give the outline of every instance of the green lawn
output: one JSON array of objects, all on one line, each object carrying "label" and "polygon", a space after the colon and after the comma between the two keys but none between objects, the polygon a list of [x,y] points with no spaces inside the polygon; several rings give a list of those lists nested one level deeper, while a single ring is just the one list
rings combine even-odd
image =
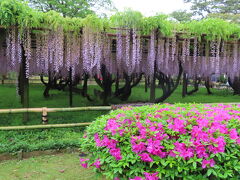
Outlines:
[{"label": "green lawn", "polygon": [[59,155],[43,156],[40,157],[32,158],[19,161],[17,160],[13,160],[2,162],[0,164],[0,180],[103,180],[102,178],[98,177],[94,173],[91,169],[85,169],[80,166],[78,154],[63,154]]},{"label": "green lawn", "polygon": [[[81,179],[85,180],[100,179],[93,177],[96,175],[90,170],[85,170],[79,166],[79,157],[75,154],[63,154],[65,155],[51,156],[47,156],[32,158],[26,160],[20,161],[15,160],[11,161],[7,161],[0,163],[0,180],[19,180],[23,179],[52,180],[63,180],[67,179],[76,180]],[[13,153],[20,151],[31,151],[53,149],[75,148],[80,146],[79,141],[82,136],[83,128],[64,128],[62,129],[35,130],[15,131],[0,131],[0,153],[6,152]],[[181,95],[181,86],[175,92],[166,102],[171,103],[193,103],[210,103],[233,102],[240,102],[240,96],[233,96],[231,91],[227,90],[219,90],[213,89],[213,95],[207,95],[206,90],[202,87],[196,94],[182,98]],[[42,95],[44,89],[42,85],[30,85],[30,107],[68,107],[68,92],[51,91],[51,98],[45,99]],[[77,112],[71,113],[67,112],[63,113],[53,113],[49,114],[49,124],[58,123],[89,122],[101,115],[107,113],[107,111],[89,111],[87,112]],[[0,85],[0,109],[7,108],[21,108],[18,95],[16,97],[16,87],[13,85]],[[93,86],[89,86],[89,93],[94,100],[94,102],[90,102],[80,96],[81,95],[74,94],[74,106],[92,106],[101,105],[101,101],[93,96],[93,89],[99,87]],[[149,97],[149,92],[145,94],[143,86],[134,87],[132,94],[127,103],[143,101],[148,101]],[[0,115],[0,126],[18,125],[22,125],[22,115]],[[37,113],[38,114],[30,114],[30,120],[27,124],[41,124],[41,115]],[[121,103],[126,103],[112,98],[111,102],[112,104]],[[161,90],[157,89],[156,92],[157,97],[161,95]]]},{"label": "green lawn", "polygon": [[[231,92],[227,90],[213,90],[214,95],[207,95],[205,88],[200,88],[200,91],[193,95],[183,98],[181,96],[181,87],[179,87],[170,98],[164,102],[175,103],[179,102],[184,103],[188,103],[192,102],[199,103],[226,102],[240,102],[240,96],[233,96]],[[44,98],[42,94],[44,89],[43,85],[35,85],[30,85],[30,107],[68,107],[68,92],[53,90],[51,92],[51,97],[47,99]],[[60,123],[68,123],[85,122],[89,122],[93,120],[97,117],[108,112],[104,111],[92,111],[88,112],[79,112],[49,113],[49,124]],[[16,87],[13,85],[0,85],[0,108],[21,108],[21,104],[19,102],[19,98],[16,94]],[[132,94],[127,102],[122,102],[116,99],[111,99],[111,104],[127,103],[147,101],[149,100],[149,92],[145,93],[143,86],[138,86],[133,89]],[[94,106],[101,105],[101,101],[93,95],[93,90],[98,87],[92,84],[89,88],[89,93],[94,100],[93,102],[90,102],[85,98],[77,94],[74,94],[73,104],[75,107],[84,106]],[[0,115],[0,126],[17,125],[21,125],[22,114],[14,115]],[[41,115],[37,113],[31,113],[30,116],[30,120],[27,124],[41,124]],[[157,88],[156,95],[158,98],[161,94],[161,90]]]},{"label": "green lawn", "polygon": [[[30,107],[46,107],[50,108],[57,107],[69,107],[68,100],[68,92],[59,91],[53,90],[51,92],[51,97],[45,99],[42,94],[44,89],[43,85],[30,85]],[[54,124],[58,123],[62,124],[65,123],[88,122],[93,120],[97,117],[108,112],[91,111],[91,113],[87,112],[75,112],[53,113],[49,114],[49,123]],[[0,95],[1,93],[0,102],[0,108],[21,108],[21,106],[19,98],[16,94],[16,87],[13,85],[0,85]],[[12,114],[10,115],[0,115],[0,126],[18,125],[22,125],[22,114]],[[100,102],[98,101],[94,104],[86,99],[80,96],[75,94],[74,97],[74,106],[85,106],[100,105]],[[41,124],[41,113],[30,113],[30,121],[26,124],[30,125],[37,124]]]},{"label": "green lawn", "polygon": [[[67,147],[72,148],[79,147],[79,140],[81,137],[83,128],[76,127],[78,128],[51,129],[16,131],[0,131],[0,152],[7,152],[14,153],[20,151],[29,151],[53,149],[63,149]],[[214,95],[207,95],[205,89],[201,87],[200,91],[193,95],[183,98],[181,96],[181,86],[176,91],[166,102],[172,103],[177,102],[187,103],[192,102],[201,103],[224,102],[239,102],[240,98],[239,96],[233,96],[231,91],[223,90],[213,90]],[[68,107],[68,92],[57,91],[55,90],[51,91],[51,98],[45,99],[42,94],[44,89],[44,86],[35,84],[30,86],[30,107]],[[89,111],[87,112],[75,112],[53,113],[49,113],[49,124],[58,123],[92,122],[97,117],[109,112],[107,111]],[[15,85],[0,85],[0,108],[21,108],[18,95],[16,97],[16,89]],[[86,99],[74,93],[74,106],[90,106],[101,105],[101,101],[94,96],[93,93],[94,88],[99,88],[92,84],[89,88],[89,93],[94,100],[94,102],[90,102]],[[22,114],[10,114],[8,115],[0,115],[0,126],[22,125]],[[149,92],[145,94],[143,86],[134,87],[132,94],[127,103],[143,101],[148,101],[149,97]],[[32,113],[30,116],[30,121],[26,124],[41,124],[41,113]],[[112,98],[111,103],[126,103]],[[157,96],[160,96],[161,90],[157,89],[156,92]]]}]

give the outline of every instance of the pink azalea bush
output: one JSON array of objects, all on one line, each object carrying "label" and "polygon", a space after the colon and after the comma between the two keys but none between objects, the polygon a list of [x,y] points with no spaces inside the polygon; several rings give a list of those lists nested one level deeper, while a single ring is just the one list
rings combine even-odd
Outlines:
[{"label": "pink azalea bush", "polygon": [[88,154],[89,159],[81,160],[82,167],[94,167],[100,173],[112,179],[126,180],[124,179],[137,180],[179,179],[240,179],[240,105],[221,105],[180,104],[174,105],[166,104],[162,105],[145,106],[134,108],[130,107],[119,109],[99,118],[91,125],[87,128],[86,133],[82,141],[81,149]]}]

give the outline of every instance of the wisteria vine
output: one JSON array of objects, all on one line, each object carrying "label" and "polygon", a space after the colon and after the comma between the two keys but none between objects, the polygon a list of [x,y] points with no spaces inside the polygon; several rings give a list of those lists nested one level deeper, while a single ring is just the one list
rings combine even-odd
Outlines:
[{"label": "wisteria vine", "polygon": [[[240,64],[239,61],[240,55],[239,50],[240,46],[238,40],[235,40],[233,44],[221,39],[212,40],[208,42],[200,42],[197,37],[180,39],[176,36],[168,37],[162,37],[157,34],[157,31],[152,31],[149,37],[142,36],[136,29],[122,30],[117,30],[116,34],[111,36],[105,32],[97,32],[93,31],[89,28],[85,28],[78,34],[67,32],[60,28],[56,30],[44,30],[43,32],[33,33],[32,29],[27,29],[20,33],[17,28],[11,28],[6,31],[5,40],[1,42],[0,51],[0,59],[1,65],[0,70],[0,74],[5,74],[10,71],[18,71],[24,55],[25,57],[26,76],[41,74],[48,74],[50,72],[58,73],[62,76],[69,76],[70,68],[73,76],[87,74],[92,77],[101,74],[101,69],[104,65],[110,74],[117,75],[121,77],[125,74],[130,75],[144,73],[147,77],[152,77],[156,71],[172,76],[177,75],[180,61],[189,78],[197,75],[204,76],[208,76],[212,74],[226,74],[231,78],[238,77]],[[209,48],[206,47],[209,43]]]}]

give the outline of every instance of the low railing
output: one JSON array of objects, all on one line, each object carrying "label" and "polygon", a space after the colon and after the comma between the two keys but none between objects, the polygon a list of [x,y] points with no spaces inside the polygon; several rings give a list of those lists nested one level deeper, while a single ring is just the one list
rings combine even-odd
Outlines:
[{"label": "low railing", "polygon": [[[87,111],[108,111],[117,109],[122,107],[129,106],[137,106],[150,105],[154,105],[151,103],[138,103],[136,104],[124,104],[108,106],[100,106],[84,107],[64,108],[49,108],[45,107],[41,108],[36,108],[8,109],[0,109],[0,115],[3,114],[8,114],[27,113],[42,113],[42,124],[44,125],[30,125],[24,126],[26,125],[20,126],[12,126],[0,127],[0,130],[18,130],[37,129],[57,128],[77,127],[80,127],[87,126],[91,124],[91,122],[79,123],[59,124],[48,124],[48,113],[61,112],[68,112]],[[240,103],[235,102],[231,103],[205,103],[210,105],[223,104],[236,105],[236,104],[240,105]]]},{"label": "low railing", "polygon": [[0,114],[9,114],[28,113],[42,113],[42,124],[44,125],[36,125],[18,126],[14,126],[0,127],[0,130],[15,130],[34,129],[40,129],[53,128],[57,128],[76,127],[87,126],[91,124],[91,122],[81,123],[61,124],[48,124],[48,113],[59,112],[67,112],[86,111],[101,111],[105,110],[106,111],[114,109],[112,106],[96,106],[92,107],[84,107],[64,108],[46,108],[48,107],[39,108],[11,109],[0,109]]}]

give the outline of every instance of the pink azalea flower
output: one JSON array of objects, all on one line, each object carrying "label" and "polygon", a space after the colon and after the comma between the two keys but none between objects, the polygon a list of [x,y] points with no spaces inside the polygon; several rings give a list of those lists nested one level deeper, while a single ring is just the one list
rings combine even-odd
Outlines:
[{"label": "pink azalea flower", "polygon": [[143,180],[142,177],[136,176],[135,178],[129,180]]},{"label": "pink azalea flower", "polygon": [[112,135],[115,135],[117,131],[120,126],[116,121],[116,119],[109,119],[107,122],[107,124],[104,130],[109,131],[113,132],[112,133]]},{"label": "pink azalea flower", "polygon": [[97,168],[100,168],[101,167],[101,163],[99,159],[97,160],[95,160],[97,161],[92,164],[93,165]]},{"label": "pink azalea flower", "polygon": [[174,151],[175,151],[179,152],[179,156],[184,158],[184,159],[193,157],[194,156],[194,152],[193,148],[187,148],[185,144],[183,143],[175,142],[174,144],[175,146]]},{"label": "pink azalea flower", "polygon": [[177,118],[175,118],[173,122],[173,124],[171,124],[168,126],[169,128],[174,130],[175,131],[180,133],[181,134],[187,133],[186,132],[185,128],[184,130],[185,125],[185,121]]},{"label": "pink azalea flower", "polygon": [[147,118],[145,121],[147,124],[152,125],[154,124],[151,122],[152,121]]},{"label": "pink azalea flower", "polygon": [[112,156],[115,157],[116,160],[121,160],[122,158],[120,148],[113,148],[115,149],[110,149],[110,151],[109,151]]},{"label": "pink azalea flower", "polygon": [[140,117],[139,115],[135,115],[135,117],[137,120],[141,118]]},{"label": "pink azalea flower", "polygon": [[202,162],[202,168],[206,168],[208,164],[210,167],[214,167],[215,163],[214,159],[206,160],[205,158]]},{"label": "pink azalea flower", "polygon": [[156,140],[162,141],[164,139],[169,139],[169,136],[168,135],[163,133],[164,132],[157,132],[155,135]]},{"label": "pink azalea flower", "polygon": [[150,154],[144,153],[138,155],[140,156],[142,161],[147,162],[151,162],[154,160],[148,155]]},{"label": "pink azalea flower", "polygon": [[101,139],[100,140],[99,136],[97,132],[94,136],[94,139],[96,143],[96,146],[100,147],[103,146]]},{"label": "pink azalea flower", "polygon": [[157,126],[158,126],[158,130],[163,130],[163,124],[162,123],[158,123]]},{"label": "pink azalea flower", "polygon": [[136,143],[132,144],[132,151],[136,153],[140,153],[146,150],[146,148],[145,143],[141,142],[138,144],[134,144]]},{"label": "pink azalea flower", "polygon": [[199,142],[194,142],[193,144],[195,145],[196,153],[198,158],[203,158],[203,157],[207,158],[210,156],[206,153],[206,149],[204,145]]},{"label": "pink azalea flower", "polygon": [[125,117],[125,114],[121,113],[116,115],[116,119],[120,119],[121,117]]},{"label": "pink azalea flower", "polygon": [[211,134],[217,131],[218,129],[220,133],[227,134],[228,132],[228,130],[225,124],[221,124],[220,122],[213,122],[211,127],[209,131]]},{"label": "pink azalea flower", "polygon": [[240,144],[240,138],[236,141],[239,146]]},{"label": "pink azalea flower", "polygon": [[236,129],[234,128],[235,129],[231,129],[229,133],[229,135],[231,139],[238,139],[238,134]]},{"label": "pink azalea flower", "polygon": [[116,148],[116,146],[118,142],[117,141],[113,139],[109,139],[105,134],[104,137],[102,141],[102,144],[108,148],[111,149],[112,148]]},{"label": "pink azalea flower", "polygon": [[132,107],[130,106],[125,106],[120,108],[123,110],[132,110]]},{"label": "pink azalea flower", "polygon": [[215,139],[216,138],[210,138],[212,142],[214,145],[212,145],[208,146],[210,152],[214,153],[214,154],[218,153],[223,152],[225,151],[225,147],[226,143],[224,137],[221,136]]},{"label": "pink azalea flower", "polygon": [[157,114],[153,116],[155,117],[153,118],[161,118],[163,117],[159,114]]},{"label": "pink azalea flower", "polygon": [[194,137],[198,137],[198,135],[202,133],[202,128],[197,126],[193,126],[192,130],[191,131],[191,135]]},{"label": "pink azalea flower", "polygon": [[144,128],[141,122],[137,122],[136,125],[139,129],[140,129]]},{"label": "pink azalea flower", "polygon": [[118,130],[119,135],[122,136],[124,136],[122,135],[126,132],[125,131],[124,129],[119,129],[121,130]]},{"label": "pink azalea flower", "polygon": [[88,163],[85,161],[89,161],[89,159],[82,159],[81,157],[80,162],[81,166],[84,168],[88,168]]},{"label": "pink azalea flower", "polygon": [[142,136],[142,138],[145,138],[147,133],[146,130],[146,128],[139,122],[137,122],[136,125],[139,129],[140,136]]},{"label": "pink azalea flower", "polygon": [[159,177],[157,176],[158,174],[158,172],[154,173],[150,173],[144,172],[144,173],[146,180],[159,180]]},{"label": "pink azalea flower", "polygon": [[122,122],[122,124],[132,125],[130,124],[132,124],[132,120],[128,119],[124,119]]},{"label": "pink azalea flower", "polygon": [[193,126],[192,131],[191,129],[191,133],[192,137],[196,138],[197,140],[201,140],[205,142],[209,142],[209,134],[206,132],[202,131],[202,128],[201,128],[197,126]]},{"label": "pink azalea flower", "polygon": [[157,111],[158,112],[169,111],[171,109],[167,108],[163,108]]},{"label": "pink azalea flower", "polygon": [[174,150],[170,150],[168,155],[172,157],[176,157],[176,154],[172,151]]},{"label": "pink azalea flower", "polygon": [[155,131],[157,131],[157,128],[154,126],[150,126],[149,129],[154,132]]},{"label": "pink azalea flower", "polygon": [[148,139],[148,143],[147,150],[150,154],[156,155],[162,158],[166,157],[167,153],[162,151],[162,149],[164,149],[163,145],[162,147],[161,144],[160,140],[154,140],[151,138],[152,139]]},{"label": "pink azalea flower", "polygon": [[208,119],[204,118],[199,118],[195,121],[197,121],[198,125],[200,128],[207,127],[208,127],[209,121]]}]

